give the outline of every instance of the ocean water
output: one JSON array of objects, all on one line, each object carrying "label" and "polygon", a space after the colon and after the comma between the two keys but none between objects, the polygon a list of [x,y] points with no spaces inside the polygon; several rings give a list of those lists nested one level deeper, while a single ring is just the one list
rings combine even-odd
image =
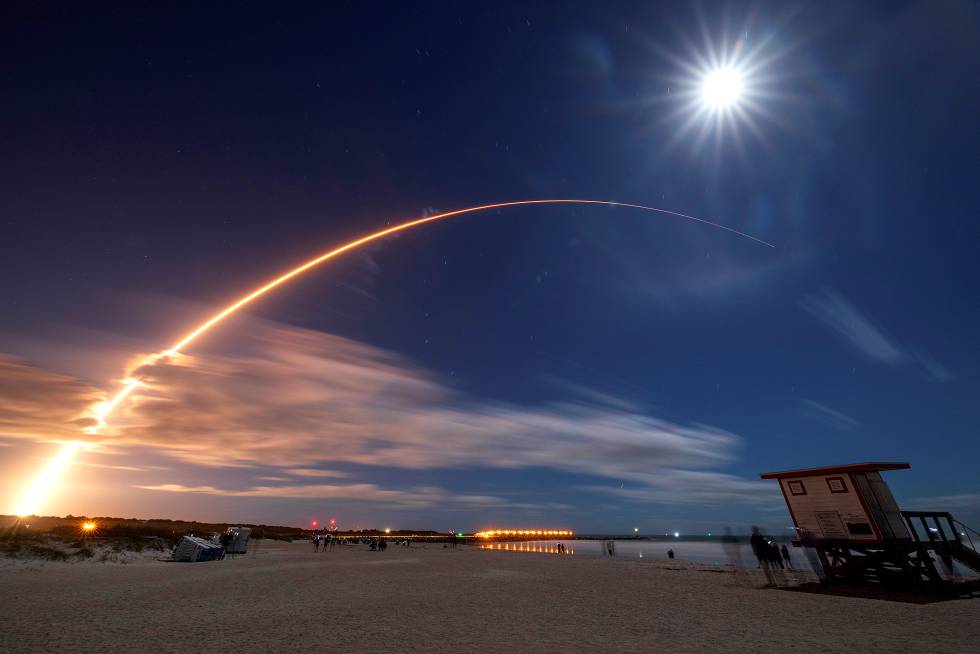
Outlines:
[{"label": "ocean water", "polygon": [[[668,560],[667,551],[673,549],[676,559],[705,564],[729,564],[748,569],[756,569],[757,563],[750,546],[744,539],[730,550],[726,549],[719,540],[702,540],[692,541],[679,538],[671,540],[614,540],[616,556]],[[484,547],[527,554],[558,554],[556,544],[561,541],[567,549],[566,555],[602,556],[601,540],[574,540],[564,541],[550,540],[522,542],[496,543]],[[787,544],[793,567],[797,569],[810,569],[811,565],[802,548],[795,548]],[[945,570],[937,560],[937,566],[944,577],[953,579],[970,577],[975,573],[955,561],[951,572]]]},{"label": "ocean water", "polygon": [[[748,543],[739,543],[733,550],[731,561],[727,551],[722,545],[720,541],[686,540],[678,538],[673,540],[614,540],[617,557],[629,557],[668,560],[667,550],[673,550],[676,559],[708,564],[726,564],[731,563],[742,567],[755,568],[756,562]],[[561,541],[567,549],[567,555],[602,556],[601,540],[569,540],[565,541],[549,540],[490,544],[483,546],[497,550],[528,554],[558,554],[556,544]],[[790,547],[790,552],[794,565],[804,566],[806,562],[800,549]]]}]

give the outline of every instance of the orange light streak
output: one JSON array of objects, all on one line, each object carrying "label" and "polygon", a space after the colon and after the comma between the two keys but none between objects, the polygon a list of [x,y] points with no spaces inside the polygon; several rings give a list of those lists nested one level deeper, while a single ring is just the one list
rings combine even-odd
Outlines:
[{"label": "orange light streak", "polygon": [[566,549],[560,552],[557,547],[546,547],[538,545],[533,546],[519,545],[515,544],[512,549],[511,544],[499,544],[485,544],[479,545],[479,549],[487,550],[508,551],[530,553],[540,553],[555,554],[560,556],[571,555],[575,553],[574,550]]},{"label": "orange light streak", "polygon": [[[772,248],[773,244],[730,227],[683,213],[649,206],[604,200],[572,199],[542,199],[504,202],[475,206],[407,221],[362,237],[327,252],[294,268],[253,291],[229,305],[185,335],[168,349],[143,359],[143,365],[177,354],[202,335],[234,313],[272,290],[312,268],[350,250],[399,232],[424,224],[462,215],[515,206],[572,204],[579,205],[599,205],[637,209],[677,217],[715,227]],[[53,485],[52,478],[59,475],[82,444],[78,442],[71,442],[52,460],[57,464],[45,469],[32,484],[29,492],[34,501],[24,503],[30,505],[30,510],[36,509]],[[140,380],[130,377],[119,392],[110,400],[99,404],[92,412],[98,423],[84,431],[91,434],[97,433],[106,426],[107,417],[140,385]]]}]

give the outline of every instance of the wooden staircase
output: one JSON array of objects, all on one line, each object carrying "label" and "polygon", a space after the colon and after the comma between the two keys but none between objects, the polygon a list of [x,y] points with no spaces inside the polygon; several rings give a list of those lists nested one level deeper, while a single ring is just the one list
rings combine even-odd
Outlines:
[{"label": "wooden staircase", "polygon": [[980,543],[980,533],[960,522],[947,512],[929,512],[901,511],[902,515],[908,527],[910,534],[918,547],[920,557],[926,557],[930,549],[945,562],[948,568],[952,567],[951,561],[954,560],[980,574],[980,554],[972,537],[976,535]]}]

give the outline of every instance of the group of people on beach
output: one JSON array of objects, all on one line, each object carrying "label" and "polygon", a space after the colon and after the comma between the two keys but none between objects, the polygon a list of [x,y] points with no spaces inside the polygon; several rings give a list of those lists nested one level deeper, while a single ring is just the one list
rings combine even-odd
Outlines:
[{"label": "group of people on beach", "polygon": [[785,544],[780,545],[778,542],[762,535],[757,527],[753,527],[750,543],[754,554],[759,562],[759,567],[763,567],[764,562],[773,568],[786,569],[793,569],[791,558],[788,549]]},{"label": "group of people on beach", "polygon": [[330,534],[325,534],[321,536],[320,534],[314,534],[312,540],[315,552],[319,552],[322,543],[323,552],[334,549],[335,545],[340,541]]},{"label": "group of people on beach", "polygon": [[[387,549],[389,543],[387,538],[358,538],[340,537],[330,534],[314,534],[311,539],[315,552],[319,552],[322,546],[323,551],[333,550],[336,546],[343,545],[347,545],[368,544],[371,551],[383,551]],[[407,547],[411,546],[408,538],[394,542],[393,544]]]},{"label": "group of people on beach", "polygon": [[758,527],[753,526],[750,541],[751,548],[758,562],[758,567],[764,571],[769,585],[774,585],[772,574],[773,569],[793,569],[792,563],[789,551],[785,544],[781,545],[774,540],[762,535]]}]

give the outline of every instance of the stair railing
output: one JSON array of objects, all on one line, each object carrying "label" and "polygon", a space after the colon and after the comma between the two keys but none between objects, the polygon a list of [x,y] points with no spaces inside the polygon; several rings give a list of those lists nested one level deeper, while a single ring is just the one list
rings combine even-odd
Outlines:
[{"label": "stair railing", "polygon": [[[922,531],[930,544],[939,543],[949,545],[962,546],[960,534],[956,527],[956,522],[952,515],[947,512],[902,511],[901,514],[905,520],[913,539],[919,542],[925,541],[919,534],[915,521],[920,523]],[[951,538],[947,537],[946,528],[950,533]],[[946,529],[942,528],[944,520]]]},{"label": "stair railing", "polygon": [[953,526],[955,530],[958,526],[960,528],[959,535],[966,538],[971,549],[978,551],[971,535],[971,533],[978,536],[980,540],[980,533],[958,520],[953,519]]}]

